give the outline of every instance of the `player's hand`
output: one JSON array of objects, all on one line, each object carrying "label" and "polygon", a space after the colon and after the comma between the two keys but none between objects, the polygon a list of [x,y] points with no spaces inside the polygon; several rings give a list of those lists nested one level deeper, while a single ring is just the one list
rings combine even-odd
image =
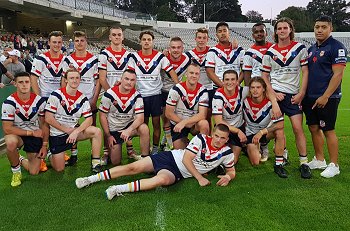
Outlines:
[{"label": "player's hand", "polygon": [[282,115],[282,113],[279,106],[277,102],[275,101],[276,102],[272,103],[272,108],[273,116],[276,118],[280,118]]},{"label": "player's hand", "polygon": [[300,105],[304,97],[304,94],[300,92],[299,93],[293,96],[292,95],[291,102],[293,104]]},{"label": "player's hand", "polygon": [[232,43],[232,49],[237,49],[238,48],[238,44],[239,44],[237,39],[235,38],[233,38]]},{"label": "player's hand", "polygon": [[246,143],[247,142],[247,138],[245,134],[239,129],[237,130],[239,130],[237,134],[239,138],[241,143]]},{"label": "player's hand", "polygon": [[112,147],[116,144],[116,140],[115,139],[111,134],[108,138],[108,147],[110,148],[114,148]]},{"label": "player's hand", "polygon": [[34,137],[43,138],[43,133],[41,129],[36,129],[38,130],[33,130],[33,135]]},{"label": "player's hand", "polygon": [[74,143],[72,144],[76,143],[79,132],[78,134],[77,130],[74,130],[69,136],[66,141],[66,143]]},{"label": "player's hand", "polygon": [[37,158],[42,159],[43,159],[47,156],[48,150],[46,146],[42,146],[37,156]]},{"label": "player's hand", "polygon": [[285,95],[285,94],[278,92],[276,93],[275,93],[277,101],[282,101],[284,99]]},{"label": "player's hand", "polygon": [[97,108],[96,101],[90,101],[90,107],[92,112],[97,110]]},{"label": "player's hand", "polygon": [[162,53],[164,54],[162,55],[168,56],[169,52],[168,49],[164,49]]},{"label": "player's hand", "polygon": [[5,84],[1,83],[0,84],[0,88],[4,88],[5,86]]},{"label": "player's hand", "polygon": [[74,128],[66,128],[64,132],[68,134],[69,135],[76,129]]},{"label": "player's hand", "polygon": [[216,184],[216,185],[221,186],[227,186],[229,183],[231,179],[230,176],[226,175],[218,175],[219,180],[220,179]]},{"label": "player's hand", "polygon": [[185,126],[185,123],[183,121],[185,120],[183,120],[181,121],[175,125],[175,127],[173,129],[174,132],[180,133]]},{"label": "player's hand", "polygon": [[328,101],[328,97],[321,95],[323,96],[321,96],[317,99],[312,107],[313,110],[315,107],[321,108],[324,108]]},{"label": "player's hand", "polygon": [[252,140],[253,143],[257,145],[258,143],[259,145],[259,142],[262,136],[261,132],[260,131],[255,135],[254,136]]},{"label": "player's hand", "polygon": [[204,177],[201,177],[198,181],[199,185],[203,187],[206,186],[210,185],[211,183],[209,180]]},{"label": "player's hand", "polygon": [[122,130],[120,131],[121,135],[120,136],[125,142],[128,141],[131,136],[132,132],[132,130],[130,129],[124,129],[126,130]]}]

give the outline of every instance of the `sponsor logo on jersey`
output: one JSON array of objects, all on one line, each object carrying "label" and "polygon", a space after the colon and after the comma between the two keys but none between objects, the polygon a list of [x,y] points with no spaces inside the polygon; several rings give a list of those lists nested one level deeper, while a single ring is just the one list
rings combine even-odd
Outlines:
[{"label": "sponsor logo on jersey", "polygon": [[325,52],[326,51],[321,51],[320,53],[320,57],[324,56]]}]

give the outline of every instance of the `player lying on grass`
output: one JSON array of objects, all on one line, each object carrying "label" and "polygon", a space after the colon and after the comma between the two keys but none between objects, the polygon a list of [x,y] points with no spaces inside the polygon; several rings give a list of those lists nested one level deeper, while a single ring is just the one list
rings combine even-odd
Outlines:
[{"label": "player lying on grass", "polygon": [[201,186],[208,186],[211,182],[202,175],[217,167],[221,164],[225,166],[227,174],[218,176],[219,180],[216,184],[219,186],[227,186],[230,181],[235,177],[234,156],[231,149],[226,145],[229,135],[229,128],[223,124],[217,124],[212,133],[212,137],[201,134],[196,135],[184,150],[180,149],[176,150],[162,152],[158,154],[149,156],[143,159],[124,166],[117,166],[94,175],[87,177],[76,179],[76,185],[79,189],[99,181],[114,179],[122,176],[133,175],[144,173],[154,172],[157,174],[150,178],[138,180],[126,184],[110,186],[106,191],[106,197],[110,200],[115,196],[121,196],[123,192],[134,192],[153,189],[160,186],[166,186],[171,185],[184,178],[195,177]]}]

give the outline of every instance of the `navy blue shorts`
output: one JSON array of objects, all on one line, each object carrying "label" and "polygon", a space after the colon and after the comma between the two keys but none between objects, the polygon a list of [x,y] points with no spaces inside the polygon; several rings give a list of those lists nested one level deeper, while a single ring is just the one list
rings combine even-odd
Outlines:
[{"label": "navy blue shorts", "polygon": [[165,169],[171,172],[175,177],[175,183],[183,179],[183,177],[181,173],[176,164],[175,160],[171,151],[165,151],[154,155],[150,155],[150,157],[152,161],[155,173],[157,174],[160,170]]},{"label": "navy blue shorts", "polygon": [[[124,139],[123,139],[120,137],[121,133],[122,132],[116,131],[110,131],[110,134],[115,138],[116,142],[116,144],[122,144],[124,143]],[[128,124],[123,130],[128,128],[132,123],[132,122]]]},{"label": "navy blue shorts", "polygon": [[[243,147],[243,144],[241,143],[237,133],[233,133],[231,131],[229,135],[229,140],[228,142],[229,144],[234,146]],[[243,124],[242,126],[237,129],[240,129],[244,134],[245,132],[245,127]]]},{"label": "navy blue shorts", "polygon": [[[300,106],[296,104],[292,104],[291,100],[293,95],[295,94],[282,93],[286,95],[282,101],[278,101],[279,106],[282,113],[282,114],[286,114],[289,117],[299,114],[302,114],[302,111],[301,106]],[[278,92],[277,90],[276,92]]]},{"label": "navy blue shorts", "polygon": [[162,95],[160,94],[158,95],[156,95],[147,97],[143,97],[144,107],[144,117],[151,117],[149,116],[156,117],[162,115]]},{"label": "navy blue shorts", "polygon": [[338,106],[340,102],[340,98],[330,98],[324,108],[319,108],[315,107],[313,110],[312,108],[317,98],[313,98],[305,97],[302,103],[304,113],[305,113],[306,120],[306,124],[310,126],[311,125],[319,125],[320,130],[327,131],[334,130],[337,116]]},{"label": "navy blue shorts", "polygon": [[186,138],[187,138],[189,133],[191,132],[191,128],[184,127],[181,131],[182,132],[175,132],[174,133],[173,128],[176,126],[171,123],[170,126],[171,124],[171,132],[172,140],[173,142],[179,139]]},{"label": "navy blue shorts", "polygon": [[57,154],[63,152],[72,148],[74,144],[70,143],[66,143],[66,141],[69,136],[68,134],[64,134],[66,135],[56,136],[49,136],[50,152],[53,154]]},{"label": "navy blue shorts", "polygon": [[161,95],[162,99],[162,107],[165,111],[166,103],[168,96],[169,92],[167,91],[162,91]]},{"label": "navy blue shorts", "polygon": [[[269,140],[268,142],[266,135],[264,135],[260,138],[259,143],[263,145],[264,145],[268,144]],[[254,136],[255,135],[251,135],[247,136],[247,144],[249,144],[253,143],[252,140]]]},{"label": "navy blue shorts", "polygon": [[39,153],[40,150],[42,146],[43,141],[42,138],[40,138],[32,136],[20,136],[23,142],[23,146],[22,146],[24,151],[30,153]]},{"label": "navy blue shorts", "polygon": [[211,90],[208,90],[208,94],[209,102],[208,100],[209,106],[209,110],[212,110],[212,103],[214,95],[217,89],[218,88],[215,88]]}]

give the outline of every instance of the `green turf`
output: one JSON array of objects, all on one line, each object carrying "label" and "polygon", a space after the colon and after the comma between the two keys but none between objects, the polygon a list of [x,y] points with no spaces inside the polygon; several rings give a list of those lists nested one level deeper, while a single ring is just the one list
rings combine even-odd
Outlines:
[{"label": "green turf", "polygon": [[[23,184],[15,189],[10,186],[11,174],[6,156],[0,156],[0,230],[192,230],[349,230],[350,224],[349,218],[350,164],[348,155],[350,127],[348,120],[350,115],[350,94],[348,90],[350,86],[350,67],[346,70],[343,85],[343,96],[340,106],[337,123],[337,132],[339,139],[341,174],[333,179],[325,179],[319,176],[320,171],[313,171],[313,178],[309,180],[302,180],[298,171],[298,161],[294,139],[288,120],[286,124],[287,144],[289,150],[291,163],[287,168],[290,174],[289,179],[280,179],[273,172],[273,160],[254,168],[250,166],[247,158],[243,156],[237,166],[237,178],[227,187],[215,187],[216,175],[208,175],[213,184],[202,189],[195,179],[187,179],[173,186],[150,191],[131,194],[109,201],[105,198],[104,191],[107,187],[113,184],[125,183],[140,177],[125,177],[107,182],[101,182],[87,188],[77,190],[73,181],[78,177],[90,175],[90,149],[89,142],[79,142],[79,161],[77,166],[66,168],[65,173],[56,173],[51,169],[47,172],[34,177],[23,171]],[[312,146],[309,133],[305,126],[305,132],[307,136],[309,159],[313,156]],[[150,175],[140,175],[145,178]]]}]

